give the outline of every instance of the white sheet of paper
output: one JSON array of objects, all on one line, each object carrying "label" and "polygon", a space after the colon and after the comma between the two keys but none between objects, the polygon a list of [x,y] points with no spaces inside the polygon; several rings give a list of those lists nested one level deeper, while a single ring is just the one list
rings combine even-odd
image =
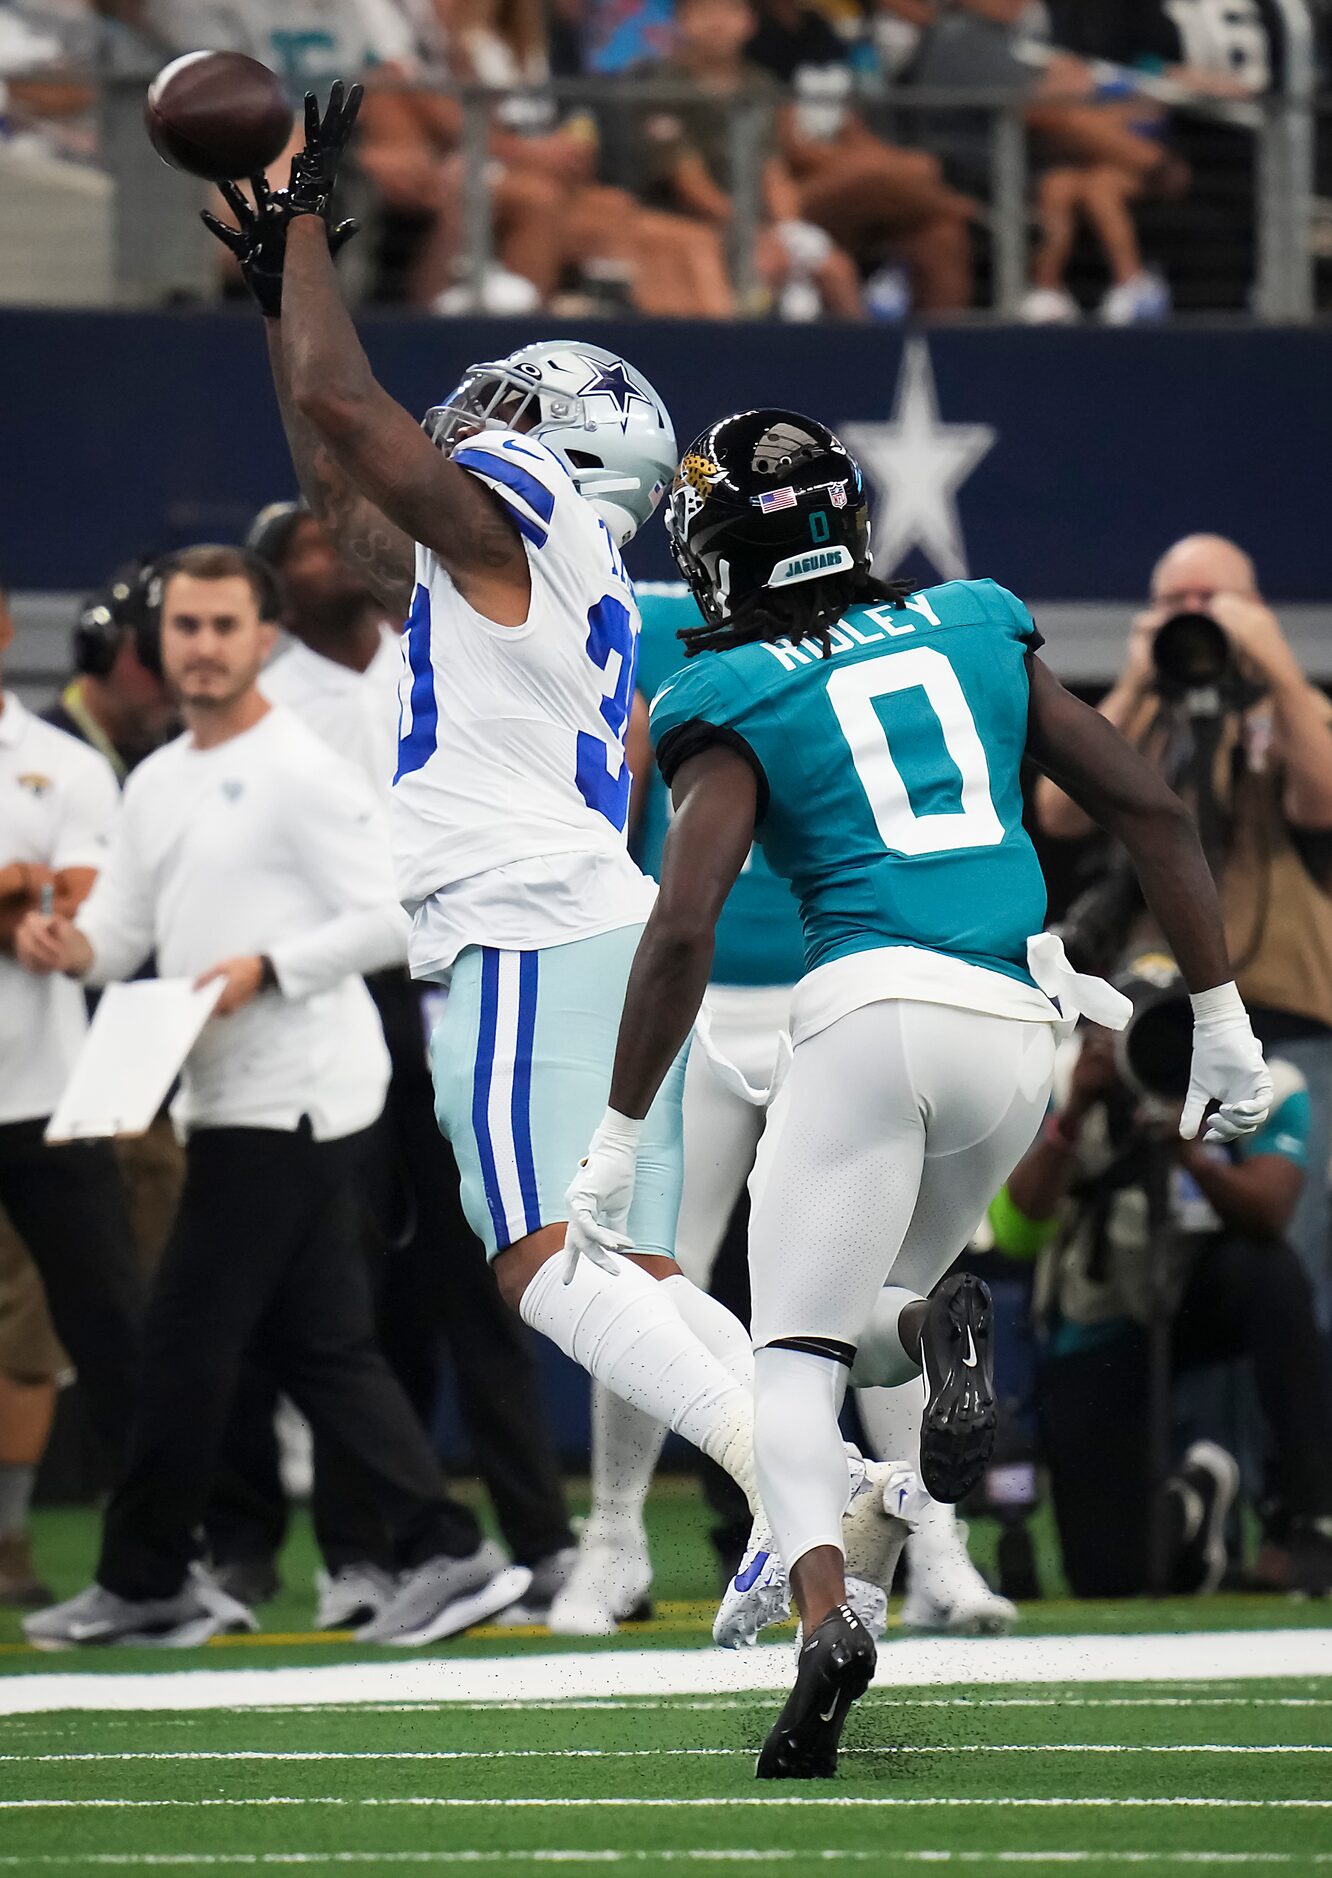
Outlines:
[{"label": "white sheet of paper", "polygon": [[147,1130],[223,990],[225,981],[217,979],[198,991],[184,978],[144,980],[113,985],[103,993],[85,1041],[44,1136],[48,1142],[142,1134]]}]

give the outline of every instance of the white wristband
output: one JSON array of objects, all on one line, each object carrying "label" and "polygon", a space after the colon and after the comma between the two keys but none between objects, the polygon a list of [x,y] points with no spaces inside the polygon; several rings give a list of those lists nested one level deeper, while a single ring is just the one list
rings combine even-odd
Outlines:
[{"label": "white wristband", "polygon": [[1211,1022],[1220,1019],[1247,1016],[1246,1009],[1234,981],[1230,981],[1197,994],[1192,994],[1190,998],[1195,1023]]}]

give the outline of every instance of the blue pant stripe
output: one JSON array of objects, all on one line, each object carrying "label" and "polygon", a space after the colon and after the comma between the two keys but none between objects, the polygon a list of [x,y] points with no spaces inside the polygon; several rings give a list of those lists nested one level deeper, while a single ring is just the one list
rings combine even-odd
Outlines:
[{"label": "blue pant stripe", "polygon": [[537,1004],[539,955],[535,950],[520,953],[517,1035],[511,1109],[512,1132],[527,1232],[535,1232],[545,1223],[541,1216],[533,1149],[531,1121],[531,1075]]},{"label": "blue pant stripe", "polygon": [[478,1150],[487,1203],[499,1250],[512,1241],[500,1190],[489,1126],[488,1112],[496,1037],[500,958],[498,950],[483,947],[479,1028],[473,1084],[472,1123]]}]

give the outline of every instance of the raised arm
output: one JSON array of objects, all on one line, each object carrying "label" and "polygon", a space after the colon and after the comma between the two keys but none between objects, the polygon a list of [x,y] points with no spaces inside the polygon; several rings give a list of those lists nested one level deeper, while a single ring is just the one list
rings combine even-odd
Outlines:
[{"label": "raised arm", "polygon": [[267,340],[275,390],[298,484],[306,504],[327,531],[344,560],[354,567],[392,618],[402,620],[409,611],[414,583],[414,546],[412,540],[352,483],[313,424],[297,408],[288,383],[279,320],[266,321]]}]

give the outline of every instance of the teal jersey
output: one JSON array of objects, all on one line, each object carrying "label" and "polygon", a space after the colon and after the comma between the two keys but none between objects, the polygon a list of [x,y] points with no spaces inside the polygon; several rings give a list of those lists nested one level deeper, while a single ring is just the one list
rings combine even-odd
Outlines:
[{"label": "teal jersey", "polygon": [[[731,892],[718,922],[712,980],[725,985],[763,986],[793,984],[803,971],[803,937],[797,905],[786,882],[776,877],[756,845]],[[698,607],[683,586],[639,584],[636,591],[642,619],[637,684],[649,699],[686,664],[678,632],[701,622]],[[654,766],[633,845],[635,857],[646,873],[659,878],[661,856],[670,814],[669,792]]]},{"label": "teal jersey", "polygon": [[829,659],[812,643],[758,643],[696,657],[658,689],[652,712],[652,736],[667,779],[690,752],[722,739],[745,751],[761,780],[757,838],[774,873],[790,883],[801,909],[807,969],[865,950],[907,945],[943,953],[1030,985],[1025,942],[1044,925],[1047,893],[1036,853],[1023,827],[1020,776],[1029,716],[1026,653],[1041,643],[1028,611],[1011,593],[989,580],[948,583],[913,594],[903,606],[855,607],[834,627]]}]

